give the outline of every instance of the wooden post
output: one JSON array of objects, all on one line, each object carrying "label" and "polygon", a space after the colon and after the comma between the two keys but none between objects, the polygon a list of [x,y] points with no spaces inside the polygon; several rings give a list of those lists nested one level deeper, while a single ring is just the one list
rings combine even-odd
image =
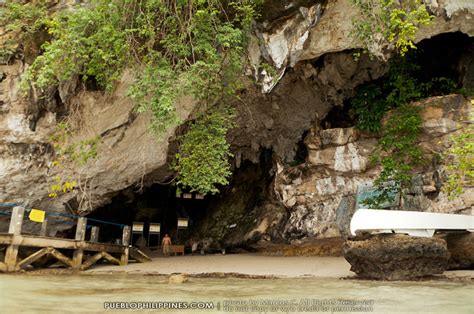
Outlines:
[{"label": "wooden post", "polygon": [[126,265],[128,264],[129,252],[129,246],[130,240],[131,230],[130,226],[124,226],[123,228],[122,243],[123,247],[124,245],[124,252],[121,256],[120,264],[122,265]]},{"label": "wooden post", "polygon": [[21,233],[23,219],[25,208],[23,207],[17,206],[13,208],[10,222],[9,229],[8,233],[13,234],[12,242],[7,248],[5,256],[5,261],[7,273],[9,271],[13,271],[17,270],[17,260],[18,250],[19,246],[17,245],[18,241],[17,240]]},{"label": "wooden post", "polygon": [[45,218],[41,226],[40,235],[41,236],[47,236],[47,228],[48,220],[49,219]]},{"label": "wooden post", "polygon": [[98,241],[99,239],[99,227],[95,226],[93,226],[91,230],[90,242],[100,242]]},{"label": "wooden post", "polygon": [[[79,217],[77,222],[75,238],[76,241],[81,241],[81,242],[85,240],[87,222],[87,218],[83,217]],[[74,251],[73,258],[73,268],[76,269],[80,269],[81,267],[82,262],[83,258],[83,250],[84,249],[80,248]]]}]

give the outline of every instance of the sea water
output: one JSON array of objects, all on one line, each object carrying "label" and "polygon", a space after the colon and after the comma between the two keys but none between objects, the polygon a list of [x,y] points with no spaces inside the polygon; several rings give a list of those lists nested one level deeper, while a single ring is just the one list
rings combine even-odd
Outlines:
[{"label": "sea water", "polygon": [[167,277],[123,274],[117,275],[9,275],[0,275],[0,313],[91,313],[108,312],[135,313],[139,312],[164,313],[329,313],[474,313],[474,281],[377,282],[373,281],[312,278],[278,279],[199,278],[190,278],[186,283],[170,284]]}]

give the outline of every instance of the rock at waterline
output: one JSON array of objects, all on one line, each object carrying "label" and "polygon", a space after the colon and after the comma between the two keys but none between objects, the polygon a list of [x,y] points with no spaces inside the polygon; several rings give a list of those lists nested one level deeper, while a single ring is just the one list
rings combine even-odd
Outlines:
[{"label": "rock at waterline", "polygon": [[448,263],[448,269],[459,270],[461,269],[464,270],[474,269],[474,233],[451,233],[449,234],[441,235],[440,238],[446,240],[448,249],[451,256]]},{"label": "rock at waterline", "polygon": [[170,284],[180,284],[188,281],[188,279],[186,275],[182,274],[174,274],[169,277],[168,282]]},{"label": "rock at waterline", "polygon": [[447,268],[450,255],[445,241],[437,238],[412,237],[412,236],[396,234],[385,234],[383,235],[375,235],[363,240],[346,241],[343,246],[344,257],[351,265],[351,271],[355,272],[360,278],[390,280],[402,280],[411,279],[438,274],[442,274]]}]

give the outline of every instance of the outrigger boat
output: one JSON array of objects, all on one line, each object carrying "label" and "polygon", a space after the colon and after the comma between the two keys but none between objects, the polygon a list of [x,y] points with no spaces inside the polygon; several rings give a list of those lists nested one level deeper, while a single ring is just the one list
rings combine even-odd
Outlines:
[{"label": "outrigger boat", "polygon": [[432,237],[435,231],[465,231],[474,232],[474,215],[449,214],[411,211],[384,210],[372,209],[360,209],[356,211],[351,220],[350,227],[351,234],[355,237],[357,232],[363,231],[371,233],[398,233],[407,234],[411,236],[426,237]]}]

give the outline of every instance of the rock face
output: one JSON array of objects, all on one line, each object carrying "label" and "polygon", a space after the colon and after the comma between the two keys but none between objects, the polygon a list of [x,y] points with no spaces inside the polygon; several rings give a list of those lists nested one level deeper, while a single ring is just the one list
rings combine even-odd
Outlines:
[{"label": "rock face", "polygon": [[234,247],[258,248],[272,242],[282,242],[281,230],[287,219],[287,212],[284,206],[276,202],[270,202],[269,187],[272,179],[269,168],[261,167],[265,164],[262,159],[262,163],[258,165],[247,163],[233,178],[230,186],[223,189],[223,191],[211,201],[204,218],[190,230],[194,237],[200,241],[205,250],[230,249]]},{"label": "rock face", "polygon": [[[316,126],[310,130],[305,140],[308,151],[307,162],[295,167],[280,167],[276,175],[274,187],[276,195],[289,210],[290,214],[285,229],[285,238],[290,240],[308,237],[332,237],[341,235],[347,236],[350,219],[354,210],[355,196],[359,185],[372,182],[381,169],[371,166],[368,160],[377,139],[357,131],[353,128],[337,128],[323,130]],[[448,147],[450,138],[461,126],[460,122],[467,120],[473,108],[468,99],[458,95],[452,95],[441,97],[435,97],[419,103],[422,108],[423,131],[419,142],[425,153],[426,166],[417,170],[413,187],[405,193],[401,206],[401,210],[429,211],[433,212],[473,214],[474,192],[473,188],[467,188],[464,194],[452,201],[441,191],[442,179],[445,175],[443,165],[439,163],[438,155]]]},{"label": "rock face", "polygon": [[447,242],[447,246],[450,253],[450,257],[448,267],[450,269],[455,269],[453,270],[461,269],[465,270],[470,269],[474,269],[474,233],[450,233],[452,234],[447,234],[441,237],[443,239]]},{"label": "rock face", "polygon": [[355,272],[360,278],[388,280],[402,280],[411,279],[443,273],[447,269],[449,257],[447,246],[445,240],[434,238],[428,238],[412,237],[404,235],[381,235],[374,236],[366,240],[354,241],[346,241],[343,246],[344,257],[351,265],[351,271]]},{"label": "rock face", "polygon": [[[272,151],[272,178],[260,193],[242,183],[236,188],[248,197],[238,200],[243,195],[231,196],[233,186],[222,192],[232,202],[219,202],[205,214],[207,222],[196,229],[214,242],[218,239],[231,244],[280,240],[291,241],[311,237],[339,237],[351,214],[349,205],[342,198],[353,196],[358,185],[372,181],[378,172],[367,161],[376,139],[356,131],[352,128],[335,126],[326,121],[323,129],[320,124],[332,110],[338,110],[360,84],[380,78],[387,72],[387,64],[364,57],[355,62],[352,56],[353,50],[361,46],[350,37],[351,18],[357,14],[349,0],[327,1],[296,0],[292,1],[272,1],[266,1],[277,9],[265,12],[266,20],[257,23],[249,54],[255,78],[262,84],[258,86],[249,83],[236,106],[238,127],[230,132],[229,138],[235,158],[234,165],[237,170],[248,161],[259,164],[262,151]],[[131,79],[126,72],[111,96],[80,85],[78,80],[62,82],[60,87],[45,99],[24,99],[19,90],[20,77],[32,61],[34,52],[23,58],[21,50],[16,58],[0,61],[0,203],[18,203],[65,213],[86,214],[111,201],[112,197],[124,189],[130,190],[166,180],[172,174],[169,169],[169,156],[173,156],[175,129],[171,129],[161,140],[148,131],[149,114],[137,115],[127,92]],[[454,201],[449,201],[440,191],[443,174],[442,167],[430,156],[433,165],[420,171],[414,190],[410,192],[405,207],[432,211],[470,213],[473,202],[472,189]],[[467,116],[467,100],[459,96],[440,98],[439,104],[426,111],[423,144],[427,151],[446,148],[446,144],[438,145],[436,141],[445,141],[457,128],[457,123]],[[52,167],[53,151],[49,139],[57,124],[65,118],[75,127],[73,142],[99,137],[98,158],[87,163],[60,169]],[[430,8],[436,15],[435,22],[418,33],[417,42],[438,34],[458,31],[473,36],[474,30],[472,4],[468,1],[429,1]],[[56,175],[78,180],[79,189],[51,200],[47,195]],[[183,98],[176,106],[183,121],[188,119],[194,108],[194,101]],[[301,166],[290,166],[303,139],[309,156]],[[467,54],[461,71],[467,73],[463,80],[473,83],[472,56]],[[277,69],[276,75],[263,72],[265,63]],[[33,232],[39,231],[39,225],[28,223],[23,229]],[[50,223],[52,234],[64,227]],[[8,33],[0,26],[0,43]],[[264,195],[264,199],[254,204],[257,195]],[[0,223],[0,233],[7,225]]]},{"label": "rock face", "polygon": [[[34,130],[30,129],[33,117],[27,114],[29,103],[20,94],[18,84],[22,70],[20,64],[2,65],[0,71],[6,77],[0,84],[0,96],[2,103],[0,117],[0,203],[15,203],[58,211],[69,211],[68,206],[83,214],[109,202],[114,193],[140,182],[145,183],[149,180],[163,180],[170,171],[166,165],[168,154],[168,141],[174,133],[174,129],[170,130],[160,141],[148,128],[150,115],[135,115],[134,105],[126,95],[130,79],[126,74],[112,96],[99,92],[83,91],[70,97],[66,105],[72,113],[67,120],[75,129],[73,143],[99,136],[98,158],[90,161],[85,165],[74,164],[69,167],[59,168],[51,168],[53,158],[49,137],[55,132],[55,125],[60,117],[57,113],[45,111],[35,117]],[[77,190],[54,199],[48,198],[49,187],[53,184],[55,176],[76,180],[80,186]],[[188,99],[182,99],[178,111],[182,119],[186,119],[193,107],[193,102]],[[27,223],[25,230],[40,230],[38,224]],[[52,231],[55,227],[55,222],[51,221]],[[0,224],[0,228],[7,227]]]},{"label": "rock face", "polygon": [[317,123],[326,117],[330,110],[337,106],[342,107],[344,100],[354,95],[354,88],[361,84],[380,77],[386,73],[387,65],[364,56],[356,63],[351,52],[329,53],[322,57],[316,62],[306,62],[297,64],[294,68],[288,70],[270,95],[262,95],[260,91],[252,87],[244,92],[245,101],[237,105],[238,116],[237,120],[238,128],[232,130],[229,136],[236,159],[236,167],[240,166],[240,161],[249,160],[255,163],[259,162],[260,153],[263,149],[272,150],[276,158],[288,163],[293,160],[297,149],[297,143],[301,140],[304,133]]}]

